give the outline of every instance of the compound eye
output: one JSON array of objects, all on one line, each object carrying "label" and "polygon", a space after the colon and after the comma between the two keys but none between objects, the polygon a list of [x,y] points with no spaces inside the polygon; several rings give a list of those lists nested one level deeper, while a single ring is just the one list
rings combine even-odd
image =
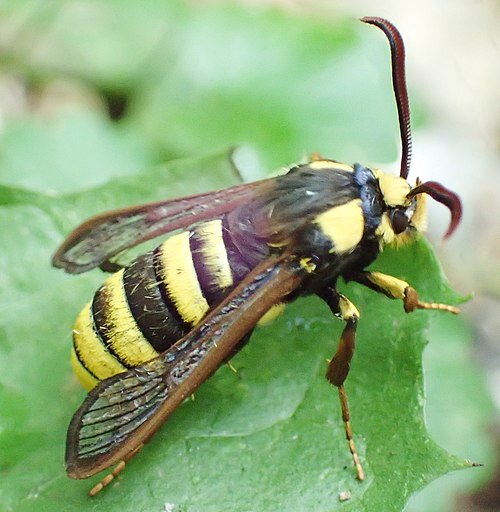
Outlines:
[{"label": "compound eye", "polygon": [[390,218],[393,230],[396,235],[401,233],[405,231],[409,224],[409,220],[404,211],[399,209],[395,209],[390,212]]}]

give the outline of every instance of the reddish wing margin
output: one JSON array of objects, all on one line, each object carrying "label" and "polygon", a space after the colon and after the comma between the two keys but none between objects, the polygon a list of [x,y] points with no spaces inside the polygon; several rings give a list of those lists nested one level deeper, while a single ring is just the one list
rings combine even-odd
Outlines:
[{"label": "reddish wing margin", "polygon": [[233,290],[230,295],[196,327],[163,354],[149,362],[103,381],[92,390],[74,416],[68,429],[66,453],[66,464],[68,475],[73,478],[86,478],[127,458],[151,437],[184,399],[192,394],[205,380],[211,376],[226,359],[240,339],[252,329],[265,312],[285,298],[303,282],[306,272],[295,259],[283,256],[275,256],[268,259],[257,267]]},{"label": "reddish wing margin", "polygon": [[85,272],[105,263],[111,258],[124,250],[156,237],[223,214],[248,201],[256,189],[269,180],[262,180],[253,183],[238,185],[226,189],[175,199],[115,210],[92,217],[77,228],[67,237],[54,256],[52,262],[54,266],[75,274]]}]

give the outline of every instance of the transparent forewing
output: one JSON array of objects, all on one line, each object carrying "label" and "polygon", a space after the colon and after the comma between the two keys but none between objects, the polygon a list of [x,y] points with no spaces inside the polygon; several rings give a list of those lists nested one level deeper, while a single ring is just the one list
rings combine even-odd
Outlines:
[{"label": "transparent forewing", "polygon": [[91,458],[108,451],[111,447],[124,441],[130,434],[151,417],[168,395],[168,388],[162,376],[166,369],[158,361],[146,365],[129,375],[123,376],[107,386],[97,397],[90,408],[80,420],[77,453],[80,458]]},{"label": "transparent forewing", "polygon": [[225,189],[188,197],[143,205],[112,211],[89,219],[73,231],[63,243],[53,258],[53,265],[73,274],[87,271],[100,265],[124,250],[156,237],[210,218],[214,218],[233,209],[248,200],[254,190],[266,180],[240,185]]},{"label": "transparent forewing", "polygon": [[227,358],[241,339],[251,330],[262,316],[274,305],[281,302],[301,284],[306,271],[294,261],[279,257],[272,257],[252,271],[242,283],[193,330],[159,357],[145,364],[105,380],[93,389],[73,418],[68,431],[66,457],[68,475],[75,478],[88,477],[125,458],[150,438],[181,402],[195,391]]}]

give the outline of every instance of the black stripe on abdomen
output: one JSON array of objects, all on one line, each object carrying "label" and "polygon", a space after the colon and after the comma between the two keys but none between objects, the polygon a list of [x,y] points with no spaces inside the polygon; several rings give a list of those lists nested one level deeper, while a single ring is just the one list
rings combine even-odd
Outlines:
[{"label": "black stripe on abdomen", "polygon": [[130,306],[125,293],[123,280],[124,268],[108,278],[96,293],[92,305],[92,314],[98,335],[102,340],[109,352],[127,368],[136,366],[156,357],[158,353],[144,336],[138,326],[130,310]]},{"label": "black stripe on abdomen", "polygon": [[108,306],[106,305],[105,290],[103,286],[96,291],[91,304],[91,315],[93,320],[95,332],[109,353],[126,368],[129,369],[133,367],[122,359],[116,351],[111,343],[111,339],[109,335],[109,331],[106,318],[106,310]]},{"label": "black stripe on abdomen", "polygon": [[123,279],[125,292],[131,313],[144,336],[158,352],[163,352],[187,333],[189,329],[180,318],[173,303],[169,299],[164,288],[155,271],[155,253],[149,252],[139,257],[125,270]]}]

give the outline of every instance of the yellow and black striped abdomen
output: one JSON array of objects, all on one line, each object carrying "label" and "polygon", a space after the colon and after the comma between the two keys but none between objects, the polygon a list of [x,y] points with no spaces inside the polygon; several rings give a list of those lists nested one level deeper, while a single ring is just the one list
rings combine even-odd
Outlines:
[{"label": "yellow and black striped abdomen", "polygon": [[129,266],[110,276],[96,293],[92,301],[84,307],[77,319],[73,332],[72,364],[79,380],[89,390],[99,381],[150,360],[173,344],[184,335],[205,316],[211,306],[217,304],[234,284],[241,279],[241,259],[224,239],[222,221],[218,219],[200,224],[190,231],[185,231],[171,237],[153,251],[140,256]]}]

